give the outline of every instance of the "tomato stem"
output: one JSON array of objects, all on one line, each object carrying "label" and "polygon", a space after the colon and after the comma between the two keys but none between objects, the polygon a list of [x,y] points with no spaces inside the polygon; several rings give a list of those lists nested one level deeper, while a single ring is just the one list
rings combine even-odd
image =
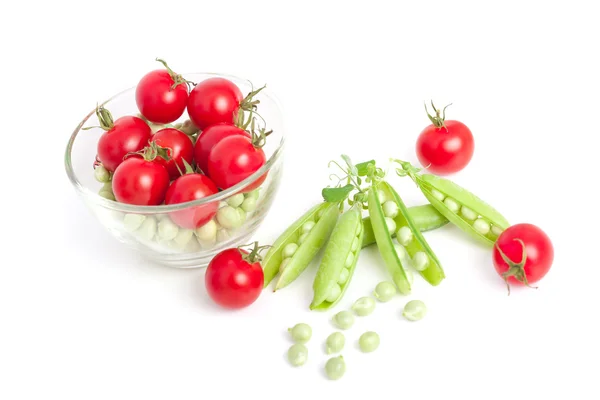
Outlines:
[{"label": "tomato stem", "polygon": [[[243,245],[238,247],[238,250],[242,256],[242,259],[251,264],[262,261],[262,257],[260,256],[260,252],[268,248],[273,247],[269,245],[259,246],[257,241],[253,242],[255,243]],[[250,247],[248,246],[253,246],[248,254],[242,249],[245,247]]]},{"label": "tomato stem", "polygon": [[445,120],[446,116],[445,114],[446,108],[453,104],[450,104],[446,105],[442,110],[438,110],[435,106],[433,102],[434,101],[431,101],[431,105],[435,113],[435,116],[433,116],[429,113],[427,108],[427,104],[425,104],[425,110],[429,119],[437,128],[445,128],[447,132],[449,130],[448,129],[445,124]]},{"label": "tomato stem", "polygon": [[185,79],[182,75],[175,73],[168,65],[164,60],[157,58],[156,57],[156,61],[157,61],[163,64],[163,65],[167,70],[169,74],[174,82],[172,86],[171,85],[171,89],[175,89],[178,85],[182,84],[186,84],[188,88],[188,91],[191,90],[190,84],[192,86],[196,86],[196,83],[193,82]]},{"label": "tomato stem", "polygon": [[539,287],[534,287],[529,285],[526,274],[524,270],[524,267],[527,260],[526,248],[524,243],[520,238],[516,238],[512,239],[520,243],[522,248],[522,252],[521,261],[517,263],[513,262],[499,247],[498,243],[496,243],[496,248],[500,255],[504,261],[509,267],[507,271],[502,274],[502,277],[505,281],[508,291],[508,295],[510,295],[510,285],[508,280],[511,276],[528,287],[536,289]]}]

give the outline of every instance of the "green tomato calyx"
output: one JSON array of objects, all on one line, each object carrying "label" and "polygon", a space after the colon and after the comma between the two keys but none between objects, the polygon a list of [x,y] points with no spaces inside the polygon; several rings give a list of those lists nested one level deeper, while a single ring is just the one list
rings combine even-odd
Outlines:
[{"label": "green tomato calyx", "polygon": [[450,106],[451,104],[446,105],[442,110],[437,109],[434,104],[431,100],[431,105],[435,113],[435,116],[432,116],[429,112],[427,108],[427,104],[425,104],[425,110],[427,114],[428,117],[435,127],[440,128],[445,128],[447,132],[448,130],[445,124],[445,120],[446,116],[445,114],[446,108]]},{"label": "green tomato calyx", "polygon": [[156,58],[156,61],[160,62],[166,68],[174,83],[172,84],[171,89],[175,89],[178,86],[182,84],[186,84],[188,87],[188,91],[192,90],[191,89],[191,86],[196,86],[196,83],[187,80],[181,75],[174,72],[163,59]]},{"label": "green tomato calyx", "polygon": [[157,157],[162,157],[166,162],[171,160],[169,153],[169,148],[159,146],[156,142],[150,141],[148,146],[141,150],[136,152],[131,152],[125,155],[124,159],[128,158],[128,157],[137,155],[142,157],[146,161],[155,161]]},{"label": "green tomato calyx", "polygon": [[106,109],[102,106],[97,105],[96,108],[95,113],[98,119],[100,126],[95,126],[85,127],[81,130],[89,130],[95,128],[100,128],[106,131],[108,131],[112,129],[114,125],[114,121],[112,115],[109,110]]},{"label": "green tomato calyx", "polygon": [[509,267],[507,271],[502,274],[502,278],[505,280],[508,291],[508,295],[510,295],[510,285],[508,281],[509,277],[514,277],[518,281],[522,283],[526,286],[532,288],[537,289],[538,287],[531,286],[528,282],[524,267],[526,263],[527,259],[526,248],[524,243],[520,238],[516,238],[512,239],[520,243],[522,248],[522,252],[521,261],[517,263],[513,262],[499,247],[498,243],[496,243],[496,248],[500,255],[504,261]]},{"label": "green tomato calyx", "polygon": [[[260,252],[268,248],[273,247],[269,245],[259,246],[258,240],[252,243],[240,246],[237,248],[241,255],[242,255],[242,259],[250,264],[254,264],[254,263],[262,261],[262,257],[260,254]],[[243,249],[250,247],[249,251]]]}]

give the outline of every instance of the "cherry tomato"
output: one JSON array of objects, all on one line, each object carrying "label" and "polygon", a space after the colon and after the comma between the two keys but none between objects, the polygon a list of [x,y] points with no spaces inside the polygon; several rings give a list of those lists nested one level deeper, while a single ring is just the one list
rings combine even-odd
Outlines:
[{"label": "cherry tomato", "polygon": [[105,130],[99,139],[97,146],[97,158],[108,171],[114,172],[127,154],[136,152],[142,150],[148,143],[151,138],[152,132],[148,124],[140,118],[133,116],[124,116],[114,121],[110,112],[102,107],[98,107],[96,114],[100,122],[100,127]]},{"label": "cherry tomato", "polygon": [[[219,188],[226,189],[235,185],[250,176],[262,167],[266,162],[266,157],[262,148],[256,147],[253,143],[252,139],[241,135],[233,135],[224,138],[215,145],[210,152],[207,165],[207,174]],[[242,192],[249,192],[260,186],[266,178],[267,174],[265,174],[246,187]]]},{"label": "cherry tomato", "polygon": [[224,138],[233,135],[240,135],[248,137],[252,136],[246,131],[232,124],[219,124],[210,126],[201,132],[196,141],[194,148],[194,158],[199,168],[206,173],[207,169],[208,159],[210,152],[214,146]]},{"label": "cherry tomato", "polygon": [[164,158],[160,157],[156,159],[165,165],[170,175],[171,179],[176,179],[182,175],[186,168],[185,162],[190,165],[193,163],[194,153],[194,146],[191,140],[186,134],[175,128],[165,128],[156,132],[152,137],[152,141],[167,151],[168,155],[168,161]]},{"label": "cherry tomato", "polygon": [[173,72],[164,61],[156,59],[163,64],[166,69],[156,70],[150,72],[143,76],[136,87],[136,103],[139,110],[142,115],[151,122],[165,124],[175,121],[182,116],[186,108],[189,95],[187,83],[183,77]]},{"label": "cherry tomato", "polygon": [[552,243],[547,234],[534,224],[523,223],[514,225],[506,229],[497,239],[493,254],[493,260],[496,271],[505,280],[510,294],[510,284],[523,285],[529,286],[543,278],[551,268],[554,258],[554,251]]},{"label": "cherry tomato", "polygon": [[129,204],[147,206],[159,205],[163,202],[170,183],[169,173],[164,165],[156,160],[156,149],[151,146],[146,148],[139,154],[135,154],[125,159],[117,168],[114,173],[112,180],[112,186],[115,199],[120,202]]},{"label": "cherry tomato", "polygon": [[211,125],[222,123],[227,123],[232,124],[237,115],[237,112],[243,99],[242,91],[232,82],[223,78],[209,78],[197,84],[191,92],[188,99],[187,108],[188,114],[191,120],[196,126],[202,130]]},{"label": "cherry tomato", "polygon": [[219,305],[226,308],[235,309],[246,307],[255,302],[261,293],[263,288],[264,278],[263,270],[261,266],[260,259],[256,255],[254,249],[252,252],[239,248],[231,248],[218,253],[211,261],[206,269],[205,276],[205,286],[208,293],[212,300]]},{"label": "cherry tomato", "polygon": [[428,115],[432,123],[425,128],[420,134],[417,140],[416,147],[417,156],[422,166],[428,169],[428,172],[440,175],[446,175],[458,172],[467,166],[472,158],[474,151],[474,139],[472,133],[468,127],[460,121],[452,120],[445,120],[445,108],[441,111],[434,107],[436,114],[435,116]]},{"label": "cherry tomato", "polygon": [[[179,177],[172,182],[166,193],[165,204],[169,205],[201,199],[209,196],[218,193],[218,189],[212,181],[207,176],[196,173],[189,173]],[[219,204],[217,200],[203,205],[193,207],[170,213],[171,219],[182,228],[193,229],[204,225],[214,217],[217,212]]]}]

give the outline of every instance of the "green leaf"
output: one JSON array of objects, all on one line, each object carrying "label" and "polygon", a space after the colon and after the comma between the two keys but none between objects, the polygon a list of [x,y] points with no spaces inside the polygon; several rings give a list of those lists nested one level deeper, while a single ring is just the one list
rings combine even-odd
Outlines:
[{"label": "green leaf", "polygon": [[322,191],[322,195],[325,201],[330,203],[334,203],[342,201],[346,199],[350,192],[354,189],[354,185],[349,184],[342,187],[328,188],[324,188]]},{"label": "green leaf", "polygon": [[369,164],[375,165],[375,161],[373,160],[369,160],[371,161],[362,162],[358,164],[355,166],[358,172],[357,175],[360,176],[367,176],[368,172],[368,168]]}]

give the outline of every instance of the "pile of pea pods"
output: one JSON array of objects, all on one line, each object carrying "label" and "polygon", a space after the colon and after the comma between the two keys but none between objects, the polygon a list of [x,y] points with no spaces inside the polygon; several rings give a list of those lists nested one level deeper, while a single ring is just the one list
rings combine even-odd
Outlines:
[{"label": "pile of pea pods", "polygon": [[[511,225],[498,211],[472,193],[446,178],[426,173],[407,162],[400,160],[391,160],[399,166],[394,170],[398,176],[411,178],[430,203],[408,208],[400,195],[387,181],[385,174],[372,160],[354,165],[347,156],[342,155],[345,165],[336,164],[345,174],[337,186],[323,189],[323,200],[302,215],[277,238],[263,259],[264,289],[275,280],[274,291],[283,289],[301,275],[323,248],[323,253],[313,283],[313,296],[309,309],[317,311],[326,311],[337,305],[343,297],[351,282],[362,248],[376,244],[390,277],[390,282],[381,282],[374,290],[374,298],[385,302],[397,293],[410,295],[413,282],[413,271],[434,287],[446,279],[442,264],[422,233],[453,223],[478,243],[492,248],[498,236]],[[288,357],[293,365],[303,365],[307,355],[303,342],[306,338],[306,327],[301,326],[290,330],[296,342],[289,350]],[[330,359],[326,365],[326,374],[332,379],[338,379],[345,372],[345,362],[341,355]],[[420,300],[406,303],[404,315],[408,320],[417,320],[423,317],[426,307]],[[352,310],[357,316],[368,315],[375,306],[375,299],[365,296],[354,303]],[[371,351],[379,345],[379,338],[373,332],[363,334],[359,342],[362,351]],[[333,320],[342,329],[347,329],[353,324],[353,314],[349,311],[340,311]],[[341,336],[328,337],[328,348],[337,349],[344,344]]]}]

